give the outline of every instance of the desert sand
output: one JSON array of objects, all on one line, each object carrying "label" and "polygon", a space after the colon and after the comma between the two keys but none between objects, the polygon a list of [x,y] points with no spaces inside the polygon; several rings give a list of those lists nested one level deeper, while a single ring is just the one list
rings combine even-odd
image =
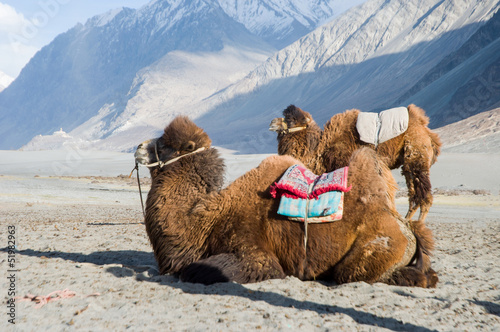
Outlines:
[{"label": "desert sand", "polygon": [[[160,275],[145,231],[136,181],[127,177],[133,166],[132,154],[70,151],[27,152],[0,151],[0,246],[1,278],[0,289],[3,302],[0,318],[0,330],[39,331],[124,331],[164,330],[169,331],[324,331],[328,330],[365,331],[500,331],[500,220],[500,154],[444,153],[431,170],[436,196],[426,223],[434,232],[436,247],[431,263],[441,279],[436,289],[409,288],[359,282],[341,285],[313,281],[303,282],[294,277],[244,285],[229,283],[208,286],[180,282],[176,277]],[[266,155],[238,155],[223,151],[227,166],[227,183],[260,162]],[[396,169],[394,173],[401,189],[397,201],[400,212],[405,214],[408,200],[404,195],[405,183]],[[13,228],[15,238],[14,265],[9,267],[8,236]],[[9,323],[11,309],[8,305],[12,288],[15,293],[15,325]],[[146,169],[141,169],[144,187],[147,192],[149,176]],[[7,279],[14,274],[14,281]]]}]

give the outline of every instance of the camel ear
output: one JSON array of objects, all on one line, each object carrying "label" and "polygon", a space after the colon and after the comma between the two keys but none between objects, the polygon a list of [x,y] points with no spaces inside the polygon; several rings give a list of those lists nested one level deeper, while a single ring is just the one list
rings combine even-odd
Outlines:
[{"label": "camel ear", "polygon": [[185,146],[183,150],[186,151],[191,152],[195,150],[196,144],[192,141],[188,141]]}]

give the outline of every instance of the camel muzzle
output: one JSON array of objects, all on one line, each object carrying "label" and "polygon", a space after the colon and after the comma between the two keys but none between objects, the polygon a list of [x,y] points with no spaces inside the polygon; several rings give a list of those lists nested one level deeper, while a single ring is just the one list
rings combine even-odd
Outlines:
[{"label": "camel muzzle", "polygon": [[[134,155],[136,164],[148,167],[154,167],[158,166],[161,168],[174,162],[182,158],[202,151],[206,149],[205,147],[201,147],[196,150],[189,153],[184,154],[168,160],[160,160],[158,149],[157,139],[152,139],[144,142],[139,145]],[[149,152],[152,148],[154,151],[154,162],[152,162],[151,153]],[[154,145],[153,149],[150,145]]]},{"label": "camel muzzle", "polygon": [[151,163],[150,152],[150,148],[154,143],[155,149],[156,147],[157,139],[150,139],[139,144],[134,155],[136,163],[147,166]]},{"label": "camel muzzle", "polygon": [[287,129],[286,121],[285,123],[284,118],[274,118],[271,122],[269,126],[269,130],[277,132],[284,131]]},{"label": "camel muzzle", "polygon": [[286,134],[295,132],[303,130],[307,128],[307,126],[296,127],[288,128],[288,126],[284,118],[276,118],[271,121],[271,122],[269,126],[269,130],[277,132],[281,134]]}]

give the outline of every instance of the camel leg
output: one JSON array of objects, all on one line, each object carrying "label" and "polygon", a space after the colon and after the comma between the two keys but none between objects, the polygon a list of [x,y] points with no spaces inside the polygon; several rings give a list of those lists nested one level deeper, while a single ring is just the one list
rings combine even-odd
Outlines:
[{"label": "camel leg", "polygon": [[424,221],[431,205],[433,200],[432,193],[432,189],[430,179],[430,166],[432,157],[427,149],[426,150],[427,145],[420,147],[407,142],[404,148],[404,162],[402,168],[402,173],[405,177],[408,188],[409,205],[409,209],[406,216],[408,220],[412,218],[418,208],[420,208],[419,220]]},{"label": "camel leg", "polygon": [[431,193],[431,191],[430,190],[427,194],[426,198],[422,201],[420,203],[420,212],[418,220],[424,222],[431,206],[432,206],[433,201],[433,197]]},{"label": "camel leg", "polygon": [[256,282],[268,279],[279,278],[283,278],[286,276],[278,262],[277,258],[262,251],[244,255],[244,258],[240,258],[234,254],[219,254],[200,260],[189,265],[182,271],[180,277],[182,281],[195,283],[210,284],[221,282],[232,282],[243,283]]},{"label": "camel leg", "polygon": [[408,189],[408,193],[409,209],[405,217],[408,220],[410,220],[416,212],[419,206],[416,204],[415,197],[414,180],[413,180],[411,172],[408,171],[403,167],[402,173],[405,177]]},{"label": "camel leg", "polygon": [[402,286],[411,286],[427,288],[435,288],[438,281],[437,273],[434,270],[430,269],[425,273],[418,269],[412,266],[407,266],[405,267],[397,268],[390,276],[386,283],[393,285]]},{"label": "camel leg", "polygon": [[278,258],[273,254],[271,254],[262,250],[252,250],[254,251],[242,253],[241,266],[241,275],[242,281],[236,281],[242,283],[253,282],[257,282],[269,279],[282,279],[286,277],[282,267],[279,262]]},{"label": "camel leg", "polygon": [[409,205],[409,209],[405,217],[409,221],[420,207],[420,211],[418,221],[425,221],[426,217],[433,202],[433,196],[430,190],[426,192],[426,196],[422,199],[418,201],[414,188],[414,182],[413,178],[405,175],[408,186]]},{"label": "camel leg", "polygon": [[207,285],[220,282],[229,282],[237,278],[239,271],[239,261],[234,254],[219,254],[192,263],[187,266],[181,271],[180,278],[183,282],[200,283]]},{"label": "camel leg", "polygon": [[396,223],[390,223],[388,222],[383,224],[384,230],[371,231],[360,235],[353,245],[351,249],[337,265],[333,268],[333,278],[338,283],[343,283],[360,281],[364,281],[369,283],[382,282],[399,285],[427,287],[426,276],[420,271],[416,269],[399,268],[395,268],[403,258],[408,242]]}]

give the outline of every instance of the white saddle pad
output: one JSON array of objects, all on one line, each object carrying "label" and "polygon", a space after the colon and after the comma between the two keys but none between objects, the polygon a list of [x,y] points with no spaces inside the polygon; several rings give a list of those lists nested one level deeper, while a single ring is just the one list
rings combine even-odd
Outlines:
[{"label": "white saddle pad", "polygon": [[407,107],[398,107],[383,111],[380,113],[360,112],[357,119],[356,128],[360,136],[360,139],[364,142],[377,145],[395,137],[403,133],[407,130],[409,117]]}]

